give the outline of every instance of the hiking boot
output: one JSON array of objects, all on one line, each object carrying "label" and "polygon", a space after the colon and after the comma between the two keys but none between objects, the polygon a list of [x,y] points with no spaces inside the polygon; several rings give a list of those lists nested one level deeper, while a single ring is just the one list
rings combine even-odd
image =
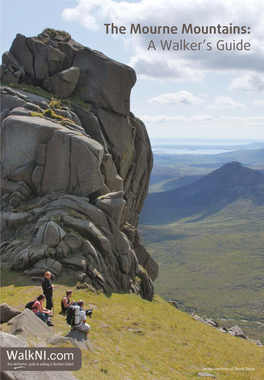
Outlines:
[{"label": "hiking boot", "polygon": [[51,321],[47,321],[47,325],[51,327],[52,326],[54,326],[54,323],[53,325]]}]

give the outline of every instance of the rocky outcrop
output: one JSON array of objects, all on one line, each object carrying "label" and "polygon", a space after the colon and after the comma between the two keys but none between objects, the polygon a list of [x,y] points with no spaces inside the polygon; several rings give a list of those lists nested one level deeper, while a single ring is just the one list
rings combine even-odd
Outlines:
[{"label": "rocky outcrop", "polygon": [[85,47],[73,40],[69,34],[62,32],[55,31],[51,29],[47,29],[36,37],[28,38],[20,34],[17,35],[9,51],[3,55],[2,73],[1,78],[4,83],[18,83],[24,81],[35,86],[40,86],[55,93],[59,97],[68,97],[76,88],[76,93],[85,101],[96,104],[124,115],[129,115],[130,109],[130,95],[131,89],[136,81],[136,76],[134,70],[127,66],[112,60],[101,53]]},{"label": "rocky outcrop", "polygon": [[18,315],[21,314],[21,311],[16,309],[11,308],[10,306],[5,303],[0,305],[0,323],[5,323],[9,321],[9,320]]},{"label": "rocky outcrop", "polygon": [[89,351],[93,350],[92,344],[91,343],[84,332],[81,332],[77,330],[71,330],[65,337],[63,336],[58,336],[56,335],[52,337],[47,340],[47,344],[49,344],[60,347],[66,343],[68,342],[69,343],[73,346],[77,347],[83,350]]},{"label": "rocky outcrop", "polygon": [[69,341],[71,343],[73,340],[73,343],[72,344],[75,345],[81,349],[85,350],[90,351],[93,349],[92,345],[90,341],[87,337],[85,333],[77,330],[72,329],[64,338],[65,339]]},{"label": "rocky outcrop", "polygon": [[74,90],[75,89],[78,82],[79,76],[79,68],[77,67],[72,67],[68,69],[63,71],[56,75],[51,77],[44,80],[43,84],[43,88],[51,92],[59,95],[64,98],[67,98]]},{"label": "rocky outcrop", "polygon": [[244,332],[242,330],[239,326],[234,326],[228,330],[229,333],[237,337],[239,337],[243,339],[248,339]]},{"label": "rocky outcrop", "polygon": [[159,269],[158,265],[145,248],[141,243],[140,240],[139,232],[138,231],[135,227],[128,223],[126,223],[123,228],[123,231],[127,236],[129,240],[132,244],[134,248],[136,254],[140,265],[146,270],[152,281],[155,281],[159,274]]},{"label": "rocky outcrop", "polygon": [[131,113],[129,103],[130,92],[137,79],[132,69],[77,43],[66,33],[48,29],[36,37],[30,38],[17,34],[9,52],[4,53],[1,76],[4,83],[15,83],[17,88],[6,86],[1,87],[2,191],[2,262],[16,270],[23,270],[25,275],[33,276],[42,275],[44,270],[50,270],[54,277],[66,272],[94,287],[106,291],[133,291],[148,299],[153,298],[153,282],[158,274],[158,266],[141,244],[137,230],[139,215],[146,197],[153,160],[149,139],[144,124]]},{"label": "rocky outcrop", "polygon": [[197,315],[192,314],[192,316],[196,321],[200,322],[217,329],[219,331],[223,333],[228,333],[233,336],[248,340],[254,343],[260,347],[263,347],[262,343],[258,340],[256,340],[248,338],[239,326],[234,326],[228,329],[226,326],[222,326],[220,327],[218,323],[214,320],[209,318],[204,319]]},{"label": "rocky outcrop", "polygon": [[15,335],[19,335],[25,338],[29,337],[34,336],[45,338],[54,335],[54,332],[48,327],[46,323],[45,323],[29,309],[25,309],[22,313],[11,319],[7,324],[12,326],[9,333]]}]

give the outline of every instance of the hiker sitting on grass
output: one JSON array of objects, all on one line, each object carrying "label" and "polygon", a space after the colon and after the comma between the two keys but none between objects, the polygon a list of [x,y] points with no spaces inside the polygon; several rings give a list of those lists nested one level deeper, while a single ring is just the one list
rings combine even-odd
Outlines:
[{"label": "hiker sitting on grass", "polygon": [[62,298],[61,303],[61,309],[63,313],[65,313],[70,305],[76,302],[73,300],[71,301],[70,299],[72,295],[72,290],[67,290],[66,293],[66,295]]},{"label": "hiker sitting on grass", "polygon": [[42,321],[47,323],[48,326],[54,326],[50,320],[49,315],[50,317],[51,311],[45,308],[43,308],[43,303],[45,299],[45,296],[42,294],[38,296],[37,299],[32,306],[31,309]]},{"label": "hiker sitting on grass", "polygon": [[83,309],[84,305],[84,301],[83,300],[79,300],[81,301],[78,301],[78,305],[80,308],[79,316],[80,318],[80,323],[72,327],[72,329],[78,330],[84,332],[85,332],[86,336],[88,336],[90,329],[90,325],[86,323],[86,314],[84,310]]}]

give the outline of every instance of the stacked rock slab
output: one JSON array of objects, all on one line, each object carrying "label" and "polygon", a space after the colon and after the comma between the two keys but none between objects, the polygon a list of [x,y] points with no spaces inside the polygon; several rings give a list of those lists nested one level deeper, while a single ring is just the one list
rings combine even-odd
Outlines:
[{"label": "stacked rock slab", "polygon": [[[2,261],[16,269],[32,276],[41,274],[47,268],[56,276],[65,271],[94,287],[106,291],[131,290],[150,300],[153,296],[153,280],[157,277],[158,269],[153,259],[142,249],[138,237],[136,245],[129,237],[129,229],[136,230],[140,213],[146,196],[153,161],[151,148],[145,125],[130,112],[130,92],[136,80],[135,72],[129,67],[114,61],[100,53],[78,44],[67,33],[47,29],[36,37],[30,38],[17,34],[9,52],[4,53],[0,79],[8,85],[1,87],[2,188]],[[53,92],[51,96],[40,89]],[[9,87],[10,83],[16,83],[15,87]],[[18,80],[13,80],[14,75]]]}]

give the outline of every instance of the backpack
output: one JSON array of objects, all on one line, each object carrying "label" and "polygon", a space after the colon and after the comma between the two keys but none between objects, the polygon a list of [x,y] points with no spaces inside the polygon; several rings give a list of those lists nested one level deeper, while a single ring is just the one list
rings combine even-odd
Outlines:
[{"label": "backpack", "polygon": [[38,308],[36,307],[32,308],[33,304],[37,301],[35,300],[29,302],[25,305],[25,309],[30,309],[30,310]]},{"label": "backpack", "polygon": [[80,322],[80,315],[79,317],[80,311],[80,307],[72,304],[67,309],[67,313],[66,320],[67,324],[68,324],[72,327],[78,325]]}]

